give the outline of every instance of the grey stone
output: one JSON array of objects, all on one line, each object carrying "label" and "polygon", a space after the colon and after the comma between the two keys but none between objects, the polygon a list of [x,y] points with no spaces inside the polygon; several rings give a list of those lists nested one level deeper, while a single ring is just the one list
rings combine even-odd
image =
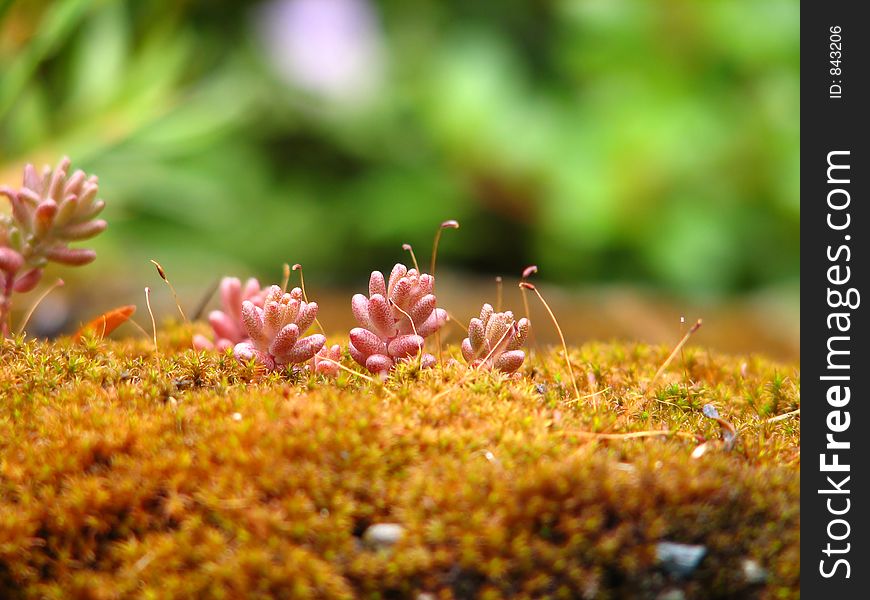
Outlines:
[{"label": "grey stone", "polygon": [[659,542],[656,547],[656,555],[658,561],[668,573],[680,577],[687,577],[693,573],[705,555],[707,551],[706,547],[702,545],[694,545],[670,542]]},{"label": "grey stone", "polygon": [[758,562],[752,559],[744,559],[742,562],[742,570],[745,581],[752,585],[764,584],[767,581],[768,573]]}]

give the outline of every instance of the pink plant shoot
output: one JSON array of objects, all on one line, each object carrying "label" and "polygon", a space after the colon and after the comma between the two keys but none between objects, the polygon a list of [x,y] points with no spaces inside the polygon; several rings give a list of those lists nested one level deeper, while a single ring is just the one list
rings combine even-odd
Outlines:
[{"label": "pink plant shoot", "polygon": [[434,277],[396,263],[387,283],[379,270],[371,273],[368,297],[358,293],[352,297],[352,310],[360,326],[351,330],[349,348],[352,358],[371,372],[385,377],[397,361],[420,357],[422,366],[426,368],[435,364],[434,356],[422,352],[425,339],[442,327],[448,318],[446,311],[436,307],[436,297],[432,292],[434,285]]},{"label": "pink plant shoot", "polygon": [[468,329],[468,337],[462,341],[461,350],[466,361],[474,367],[496,369],[507,374],[513,373],[521,367],[525,358],[525,352],[520,349],[524,343],[530,328],[530,321],[525,317],[516,322],[511,311],[495,312],[491,305],[484,303],[479,318],[471,318]]},{"label": "pink plant shoot", "polygon": [[325,337],[321,334],[315,334],[305,337],[299,337],[314,323],[319,306],[314,302],[305,302],[301,288],[295,288],[287,294],[276,284],[268,289],[261,308],[249,300],[243,300],[241,310],[242,320],[248,340],[237,344],[234,348],[234,355],[241,362],[245,363],[252,359],[269,370],[281,369],[291,365],[304,363],[311,360],[325,345]]},{"label": "pink plant shoot", "polygon": [[40,282],[43,269],[48,261],[74,266],[88,264],[97,257],[92,249],[70,248],[68,243],[92,238],[106,229],[106,221],[96,218],[106,205],[103,200],[97,199],[98,185],[96,176],[89,177],[79,169],[69,176],[70,160],[64,156],[55,170],[46,165],[40,175],[31,163],[24,167],[22,186],[18,190],[5,187],[0,188],[0,193],[8,198],[11,204],[11,215],[0,215],[0,322],[3,334],[8,334],[8,320],[12,292],[29,292]]},{"label": "pink plant shoot", "polygon": [[315,372],[333,378],[337,377],[340,369],[339,362],[341,358],[341,347],[337,344],[330,346],[325,345],[316,353],[312,359],[312,365]]},{"label": "pink plant shoot", "polygon": [[221,309],[210,312],[208,318],[214,333],[214,342],[201,334],[195,335],[193,341],[194,347],[199,350],[209,350],[216,349],[221,352],[231,349],[237,344],[249,339],[242,316],[242,306],[245,301],[249,301],[262,309],[265,294],[267,290],[262,290],[259,281],[254,278],[248,279],[244,286],[238,278],[232,277],[223,277],[219,286]]}]

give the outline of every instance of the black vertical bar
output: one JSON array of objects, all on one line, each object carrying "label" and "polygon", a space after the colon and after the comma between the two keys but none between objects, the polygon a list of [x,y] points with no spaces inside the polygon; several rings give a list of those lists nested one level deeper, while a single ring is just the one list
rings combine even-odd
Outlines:
[{"label": "black vertical bar", "polygon": [[801,149],[802,251],[801,294],[802,298],[801,507],[801,592],[804,598],[870,598],[870,533],[868,527],[870,476],[870,400],[864,390],[863,375],[870,373],[865,347],[868,343],[865,299],[868,258],[867,242],[870,220],[868,213],[868,121],[870,109],[867,80],[870,69],[867,50],[870,26],[860,15],[864,3],[841,1],[802,3],[801,60],[802,145]]}]

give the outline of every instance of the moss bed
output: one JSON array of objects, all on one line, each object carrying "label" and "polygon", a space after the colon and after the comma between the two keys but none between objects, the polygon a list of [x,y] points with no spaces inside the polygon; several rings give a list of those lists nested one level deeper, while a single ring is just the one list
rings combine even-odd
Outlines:
[{"label": "moss bed", "polygon": [[[768,421],[800,407],[800,366],[774,363],[760,357],[733,357],[690,346],[653,385],[649,383],[671,349],[644,345],[590,343],[571,351],[583,400],[576,403],[560,350],[538,350],[514,379],[452,365],[423,372],[404,364],[383,387],[344,372],[334,381],[303,373],[261,374],[228,356],[190,351],[190,328],[171,327],[161,332],[159,353],[145,340],[70,342],[4,341],[0,360],[0,598],[639,598],[790,598],[799,596],[799,415]],[[693,571],[680,577],[659,561],[656,545],[664,541],[705,546],[706,553]],[[404,533],[392,547],[366,544],[363,533],[376,523],[398,523]],[[718,423],[701,412],[709,402],[738,430],[735,447],[726,451]],[[686,433],[635,438],[595,435],[660,429]],[[709,441],[702,457],[692,454],[704,440]],[[747,560],[763,571],[748,577]],[[444,355],[459,356],[458,348],[449,346]]]}]

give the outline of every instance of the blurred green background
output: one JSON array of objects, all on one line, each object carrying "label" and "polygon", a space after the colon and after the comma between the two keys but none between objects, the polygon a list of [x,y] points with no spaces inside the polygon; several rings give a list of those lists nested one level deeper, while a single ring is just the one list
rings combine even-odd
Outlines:
[{"label": "blurred green background", "polygon": [[621,286],[702,304],[772,296],[795,308],[799,273],[799,1],[793,0],[692,1],[592,0],[371,1],[359,0],[150,0],[65,0],[54,2],[0,0],[0,182],[15,184],[23,162],[52,163],[67,153],[75,165],[99,176],[110,229],[94,242],[99,261],[75,275],[90,286],[110,280],[122,296],[156,280],[148,258],[158,258],[192,304],[220,274],[257,275],[277,282],[282,262],[303,262],[308,285],[363,289],[369,272],[406,259],[400,244],[411,242],[427,264],[433,231],[443,219],[458,218],[463,228],[445,233],[438,268],[461,281],[473,276],[516,275],[529,263],[541,266],[540,280],[571,290]]}]

